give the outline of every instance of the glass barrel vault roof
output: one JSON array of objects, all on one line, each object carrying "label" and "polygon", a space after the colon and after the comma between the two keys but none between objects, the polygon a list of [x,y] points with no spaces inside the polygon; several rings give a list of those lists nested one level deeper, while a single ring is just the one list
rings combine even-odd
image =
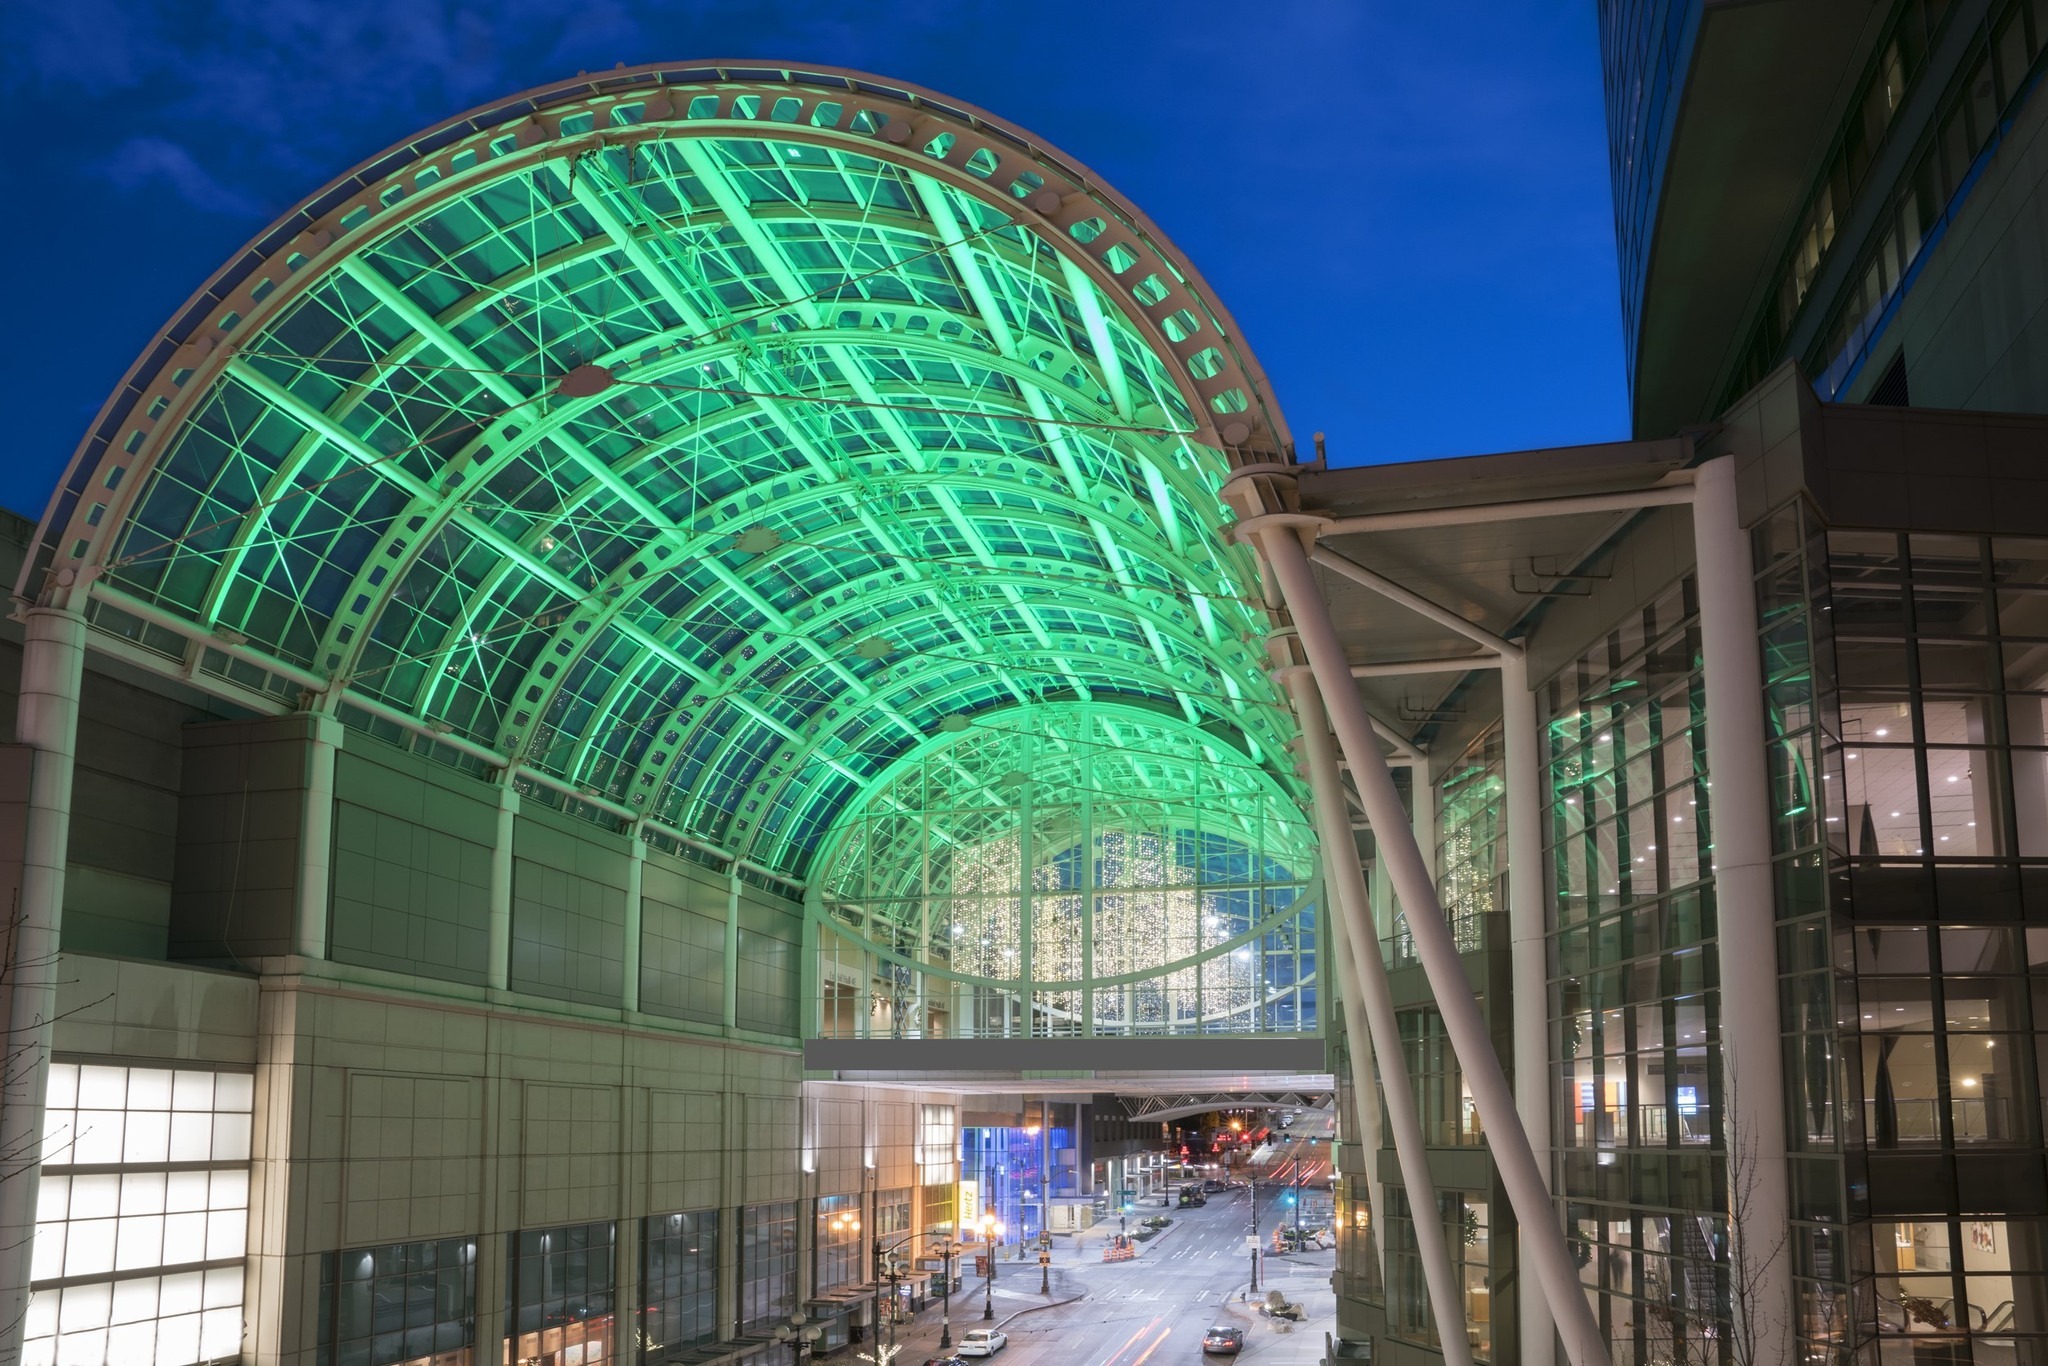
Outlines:
[{"label": "glass barrel vault roof", "polygon": [[1266,622],[1249,553],[1224,541],[1217,488],[1234,463],[1282,458],[1288,434],[1228,316],[1152,226],[1077,165],[981,112],[846,72],[640,68],[529,95],[433,129],[336,181],[258,240],[201,291],[113,395],[47,512],[20,594],[86,611],[109,647],[287,708],[302,701],[370,714],[798,885],[837,815],[891,766],[982,718],[1075,701],[1135,702],[1291,787],[1290,720],[1263,669]]}]

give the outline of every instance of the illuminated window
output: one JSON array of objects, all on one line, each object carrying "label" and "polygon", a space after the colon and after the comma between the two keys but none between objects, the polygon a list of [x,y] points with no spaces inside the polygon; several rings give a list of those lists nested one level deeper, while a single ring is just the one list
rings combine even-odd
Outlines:
[{"label": "illuminated window", "polygon": [[52,1062],[23,1362],[92,1366],[178,1366],[236,1355],[242,1347],[243,1259],[247,1237],[253,1078],[249,1073]]}]

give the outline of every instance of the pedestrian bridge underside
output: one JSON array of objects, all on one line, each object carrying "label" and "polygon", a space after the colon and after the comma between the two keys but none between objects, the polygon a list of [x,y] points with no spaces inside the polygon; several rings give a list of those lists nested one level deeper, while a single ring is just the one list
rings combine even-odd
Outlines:
[{"label": "pedestrian bridge underside", "polygon": [[1235,466],[1285,457],[1288,432],[1226,311],[1157,230],[1083,168],[984,113],[842,71],[622,70],[464,116],[362,165],[280,220],[202,289],[111,398],[44,519],[20,596],[87,615],[96,647],[263,713],[308,708],[504,781],[531,799],[619,828],[808,906],[805,986],[819,1043],[878,1045],[1293,1038],[1315,1053],[1265,1067],[1319,1072],[1316,847],[1288,750],[1294,723],[1265,671],[1268,618],[1250,552],[1225,540],[1219,488]]}]

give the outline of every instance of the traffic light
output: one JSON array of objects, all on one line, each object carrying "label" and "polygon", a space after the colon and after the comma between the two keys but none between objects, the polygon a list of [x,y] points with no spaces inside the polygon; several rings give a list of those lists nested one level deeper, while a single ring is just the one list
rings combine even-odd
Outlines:
[{"label": "traffic light", "polygon": [[1284,1202],[1291,1207],[1295,1202],[1295,1197],[1294,1193],[1290,1192],[1284,1196]]}]

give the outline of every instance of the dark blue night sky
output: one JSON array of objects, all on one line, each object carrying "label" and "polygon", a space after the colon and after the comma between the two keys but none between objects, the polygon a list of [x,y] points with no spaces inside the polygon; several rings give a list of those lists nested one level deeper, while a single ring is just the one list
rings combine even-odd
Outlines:
[{"label": "dark blue night sky", "polygon": [[1588,0],[1452,5],[1356,0],[1148,4],[1117,0],[646,3],[642,0],[184,0],[15,0],[0,31],[0,75],[14,143],[0,168],[11,277],[6,372],[19,415],[0,461],[0,503],[34,517],[108,389],[189,293],[271,219],[347,167],[433,121],[505,93],[615,63],[733,58],[853,66],[940,90],[1017,122],[1091,167],[1142,207],[1195,261],[1245,329],[1299,438],[1327,429],[1333,464],[1367,463],[1624,438],[1627,420],[1593,5]]}]

